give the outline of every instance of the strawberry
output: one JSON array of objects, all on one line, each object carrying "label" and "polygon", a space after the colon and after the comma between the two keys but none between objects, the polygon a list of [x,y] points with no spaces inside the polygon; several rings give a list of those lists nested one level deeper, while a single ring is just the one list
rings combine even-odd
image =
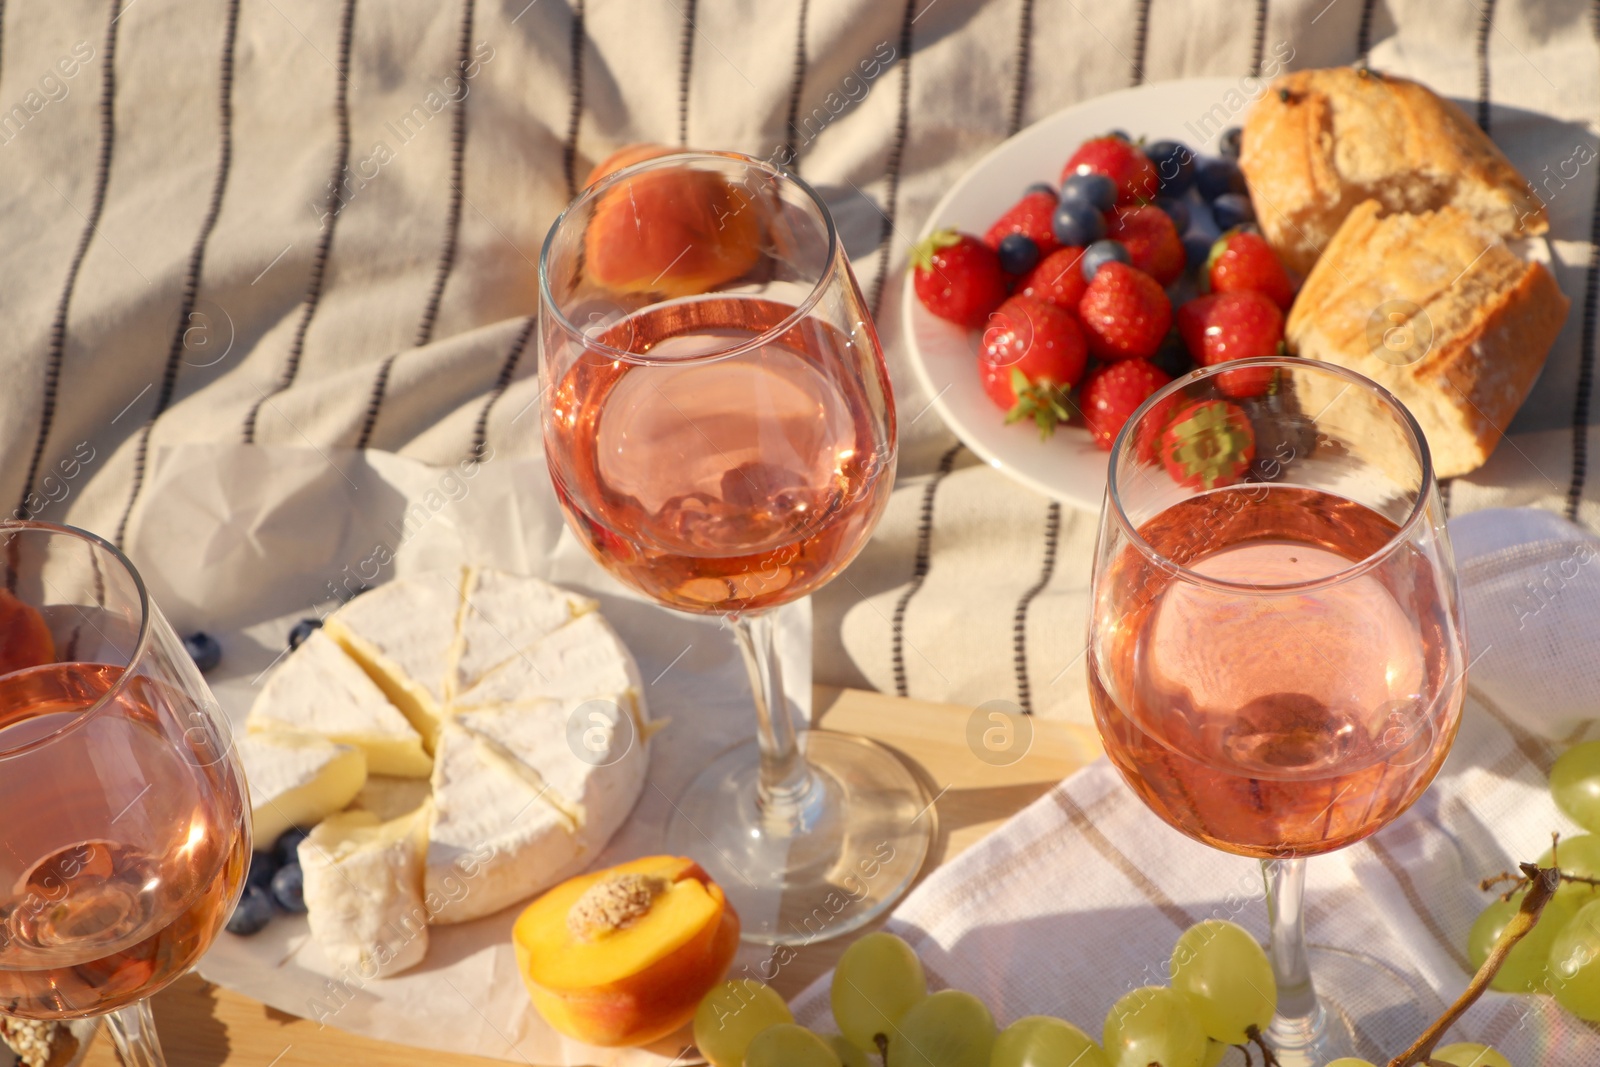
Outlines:
[{"label": "strawberry", "polygon": [[1085,383],[1079,398],[1079,405],[1096,446],[1103,450],[1110,450],[1117,435],[1136,409],[1149,397],[1172,379],[1145,359],[1128,359],[1105,365],[1091,374]]},{"label": "strawberry", "polygon": [[1107,237],[1121,242],[1128,251],[1131,265],[1147,273],[1164,286],[1169,285],[1183,274],[1186,259],[1182,241],[1170,216],[1161,208],[1151,205],[1117,206],[1108,224]]},{"label": "strawberry", "polygon": [[[1252,290],[1208,294],[1183,304],[1177,315],[1179,331],[1196,362],[1207,367],[1237,359],[1274,356],[1279,353],[1283,336],[1284,322],[1282,313],[1269,297]],[[1264,367],[1224,373],[1218,376],[1218,385],[1225,395],[1242,398],[1264,395],[1272,386],[1275,370]]]},{"label": "strawberry", "polygon": [[1019,283],[1015,291],[1018,295],[1033,297],[1067,310],[1075,314],[1086,286],[1079,264],[1084,249],[1070,246],[1058,249],[1044,258]]},{"label": "strawberry", "polygon": [[1060,243],[1054,236],[1051,221],[1057,205],[1057,196],[1048,187],[1041,186],[1031,189],[992,225],[983,238],[984,244],[998,250],[1001,239],[1013,233],[1020,233],[1032,239],[1038,247],[1041,260],[1060,247]]},{"label": "strawberry", "polygon": [[1012,296],[992,316],[984,334],[978,363],[984,392],[1007,413],[1006,423],[1033,418],[1044,438],[1069,417],[1067,394],[1083,375],[1088,360],[1083,332],[1069,311],[1027,296]]},{"label": "strawberry", "polygon": [[1266,295],[1280,310],[1288,311],[1295,293],[1287,272],[1263,237],[1256,233],[1242,230],[1232,230],[1225,234],[1213,245],[1206,261],[1206,270],[1212,292],[1254,291]]},{"label": "strawberry", "polygon": [[1255,455],[1254,431],[1248,418],[1240,407],[1226,400],[1210,399],[1188,404],[1175,412],[1156,443],[1156,450],[1162,465],[1180,486],[1207,490],[1233,484],[1249,469]]},{"label": "strawberry", "polygon": [[1079,312],[1091,353],[1106,361],[1130,358],[1147,359],[1156,353],[1171,324],[1171,305],[1161,285],[1148,275],[1126,264],[1112,260],[1099,268],[1080,301]]},{"label": "strawberry", "polygon": [[1122,136],[1112,134],[1084,141],[1068,160],[1062,172],[1062,181],[1077,173],[1101,173],[1111,178],[1118,188],[1117,204],[1130,204],[1152,201],[1158,193],[1159,176],[1154,166],[1141,150]]},{"label": "strawberry", "polygon": [[923,306],[934,315],[969,329],[980,328],[1006,297],[1006,283],[995,251],[975,238],[952,230],[940,230],[914,248],[910,256],[916,293]]}]

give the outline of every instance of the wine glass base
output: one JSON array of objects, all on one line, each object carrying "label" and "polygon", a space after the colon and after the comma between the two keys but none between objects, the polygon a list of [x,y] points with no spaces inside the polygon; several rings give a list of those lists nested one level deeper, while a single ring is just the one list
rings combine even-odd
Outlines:
[{"label": "wine glass base", "polygon": [[665,839],[669,852],[694,858],[722,888],[740,917],[742,939],[761,944],[803,945],[844,935],[878,918],[904,894],[920,871],[936,828],[936,813],[924,786],[890,750],[866,738],[813,729],[799,734],[798,742],[813,775],[809,790],[785,820],[761,812],[756,799],[761,756],[754,740],[734,747],[715,757],[676,801]]},{"label": "wine glass base", "polygon": [[1375,958],[1336,948],[1313,945],[1309,947],[1311,970],[1318,994],[1319,1011],[1301,1019],[1275,1018],[1264,1036],[1283,1067],[1320,1067],[1340,1057],[1355,1057],[1384,1064],[1420,1035],[1438,1014],[1425,1009],[1438,998],[1423,985]]}]

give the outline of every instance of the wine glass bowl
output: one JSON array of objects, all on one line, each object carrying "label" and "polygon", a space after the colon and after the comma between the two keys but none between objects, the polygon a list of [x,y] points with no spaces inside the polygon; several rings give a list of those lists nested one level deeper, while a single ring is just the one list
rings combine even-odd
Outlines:
[{"label": "wine glass bowl", "polygon": [[[115,1037],[153,1040],[144,1000],[186,972],[212,943],[238,899],[251,853],[247,793],[224,716],[183,646],[151,602],[133,566],[107,543],[80,531],[45,523],[0,523],[0,629],[30,635],[26,653],[8,658],[0,678],[0,836],[0,1011],[21,1018],[60,1020],[110,1014]],[[124,1048],[126,1062],[159,1063],[159,1051],[137,1043]]]},{"label": "wine glass bowl", "polygon": [[1425,438],[1407,410],[1381,387],[1353,372],[1325,363],[1280,358],[1236,362],[1188,374],[1151,397],[1130,419],[1113,446],[1092,586],[1088,673],[1092,709],[1110,761],[1150,809],[1175,829],[1212,847],[1269,861],[1276,885],[1273,940],[1284,1016],[1301,1021],[1278,1035],[1291,1062],[1321,1062],[1316,1012],[1299,924],[1303,858],[1345,847],[1378,831],[1406,810],[1434,778],[1457,731],[1465,690],[1465,653],[1453,561]]},{"label": "wine glass bowl", "polygon": [[869,741],[824,731],[794,732],[773,646],[771,609],[807,596],[837,576],[862,549],[888,503],[897,457],[894,401],[879,341],[826,207],[805,183],[769,163],[730,153],[685,153],[651,159],[606,176],[580,195],[553,225],[542,252],[540,337],[544,446],[553,485],[573,535],[617,578],[670,609],[721,617],[730,625],[749,668],[758,721],[757,740],[716,755],[672,807],[666,846],[694,858],[720,882],[739,912],[745,939],[780,944],[836,936],[869,922],[897,899],[921,868],[934,820],[923,786],[893,754]]}]

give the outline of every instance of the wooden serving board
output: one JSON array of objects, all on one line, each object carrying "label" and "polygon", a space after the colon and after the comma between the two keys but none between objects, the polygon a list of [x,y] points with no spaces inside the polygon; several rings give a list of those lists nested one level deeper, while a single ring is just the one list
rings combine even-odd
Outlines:
[{"label": "wooden serving board", "polygon": [[[817,726],[867,736],[893,747],[920,774],[936,800],[940,831],[923,874],[963,851],[1057,782],[1100,755],[1099,741],[1091,727],[1036,720],[1011,726],[1032,732],[1032,742],[1018,761],[1002,766],[976,758],[968,742],[971,709],[909,700],[871,692],[817,687],[814,692]],[[415,1067],[484,1067],[501,1061],[426,1051],[372,1040],[277,1011],[190,974],[153,999],[157,1027],[171,1067]],[[775,988],[790,998],[830,968],[851,938],[811,945],[781,972]],[[104,1035],[96,1038],[84,1062],[85,1067],[117,1067],[120,1061]],[[979,729],[1004,729],[1006,724],[985,715]]]}]

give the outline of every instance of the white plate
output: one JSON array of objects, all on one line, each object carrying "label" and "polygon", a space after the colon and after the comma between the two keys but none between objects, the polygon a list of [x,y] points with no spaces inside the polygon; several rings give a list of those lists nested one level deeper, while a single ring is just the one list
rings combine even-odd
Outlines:
[{"label": "white plate", "polygon": [[[1211,78],[1166,82],[1112,93],[1066,109],[1028,127],[995,148],[962,176],[935,207],[919,240],[947,226],[979,236],[1036,181],[1055,183],[1066,160],[1083,140],[1120,128],[1134,138],[1179,140],[1200,154],[1216,154],[1221,129],[1240,124],[1254,96],[1265,89],[1266,80]],[[1106,482],[1107,453],[1096,448],[1085,428],[1064,426],[1044,441],[1031,421],[1006,426],[1001,413],[981,390],[976,365],[978,335],[930,315],[916,298],[908,271],[903,296],[903,334],[907,339],[913,368],[940,416],[972,451],[1016,480],[1058,500],[1092,511],[1100,509]]]}]

